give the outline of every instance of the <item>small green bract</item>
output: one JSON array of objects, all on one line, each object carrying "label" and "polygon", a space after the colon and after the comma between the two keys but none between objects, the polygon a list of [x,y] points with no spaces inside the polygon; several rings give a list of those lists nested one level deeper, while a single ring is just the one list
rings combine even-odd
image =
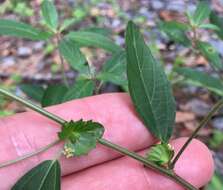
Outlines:
[{"label": "small green bract", "polygon": [[86,154],[91,150],[96,147],[97,140],[103,136],[104,131],[104,127],[99,123],[91,121],[92,120],[86,121],[80,120],[75,122],[71,120],[70,122],[66,122],[62,127],[62,131],[58,133],[58,135],[60,139],[65,141],[64,149],[63,154],[68,158],[74,156],[80,156]]},{"label": "small green bract", "polygon": [[168,166],[168,165],[172,159],[174,155],[174,151],[172,147],[169,144],[163,143],[155,145],[154,145],[146,155],[147,159],[157,164],[157,165],[164,166]]}]

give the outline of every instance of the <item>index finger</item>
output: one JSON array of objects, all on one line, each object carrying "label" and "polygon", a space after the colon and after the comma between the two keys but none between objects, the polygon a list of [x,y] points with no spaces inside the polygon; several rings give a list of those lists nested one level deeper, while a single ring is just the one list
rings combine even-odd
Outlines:
[{"label": "index finger", "polygon": [[[85,120],[92,119],[101,123],[106,127],[104,137],[111,141],[134,151],[143,149],[154,143],[154,139],[140,121],[137,117],[132,104],[128,95],[121,93],[116,93],[114,94],[105,94],[73,101],[49,108],[48,110],[58,115],[67,120],[77,120],[81,118]],[[54,141],[57,137],[57,133],[61,128],[54,122],[34,112],[27,112],[0,120],[0,136],[1,140],[0,147],[0,151],[2,155],[0,158],[0,163],[17,157],[38,149]],[[67,159],[62,158],[61,161],[63,176],[103,162],[116,158],[120,155],[113,151],[99,145],[96,149],[92,151],[86,156],[82,156],[77,158]],[[46,152],[17,164],[1,169],[0,170],[0,178],[4,180],[6,186],[14,182],[22,175],[38,163],[46,159],[51,159],[62,146],[63,145],[58,145]]]}]

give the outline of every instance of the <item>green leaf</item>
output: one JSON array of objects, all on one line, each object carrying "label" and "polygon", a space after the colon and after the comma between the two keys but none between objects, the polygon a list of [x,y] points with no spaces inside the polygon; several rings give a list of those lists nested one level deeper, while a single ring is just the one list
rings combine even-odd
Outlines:
[{"label": "green leaf", "polygon": [[98,33],[86,31],[78,31],[76,32],[71,32],[66,36],[69,38],[73,40],[83,46],[87,46],[101,48],[108,51],[113,53],[119,51],[123,50],[122,49],[121,47],[117,45],[110,39],[105,36]]},{"label": "green leaf", "polygon": [[97,79],[101,80],[105,82],[111,82],[117,85],[126,86],[128,82],[127,83],[126,68],[126,55],[125,51],[120,51],[122,52],[118,52],[111,57],[103,66],[101,72],[97,75]]},{"label": "green leaf", "polygon": [[104,130],[103,126],[99,123],[91,121],[86,121],[81,120],[74,122],[75,121],[66,122],[62,127],[62,131],[58,133],[58,135],[61,140],[65,140],[64,150],[64,154],[66,157],[79,156],[86,154],[91,150],[96,147],[97,140],[103,136]]},{"label": "green leaf", "polygon": [[193,20],[195,24],[196,25],[198,26],[203,23],[204,20],[208,18],[211,12],[210,6],[207,0],[201,0],[198,4],[194,14],[193,15]]},{"label": "green leaf", "polygon": [[62,32],[68,28],[76,23],[78,21],[74,18],[67,18],[69,19],[65,19],[60,27],[59,31]]},{"label": "green leaf", "polygon": [[213,24],[207,23],[203,24],[202,24],[198,27],[200,28],[207,29],[216,30],[214,31],[218,31],[221,29],[219,27]]},{"label": "green leaf", "polygon": [[88,80],[86,79],[84,80],[77,80],[73,86],[71,87],[70,88],[66,93],[63,98],[63,102],[69,101],[71,100],[80,98],[90,96],[93,94],[94,88],[94,82],[92,80]]},{"label": "green leaf", "polygon": [[161,22],[159,23],[159,27],[163,32],[167,34],[168,37],[175,42],[179,43],[186,46],[189,46],[191,43],[185,32],[188,30],[188,26],[185,24],[174,21],[169,21],[167,22]]},{"label": "green leaf", "polygon": [[52,1],[48,0],[44,0],[41,5],[41,11],[45,22],[47,26],[55,31],[56,31],[56,30],[58,26],[58,16],[56,8],[54,5]]},{"label": "green leaf", "polygon": [[36,102],[41,102],[44,92],[44,88],[42,86],[34,84],[23,84],[19,85],[20,88],[26,95],[34,100],[38,101]]},{"label": "green leaf", "polygon": [[93,27],[89,27],[87,28],[82,29],[79,31],[92,32],[97,33],[102,35],[105,36],[109,36],[113,33],[112,32],[110,29],[106,28]]},{"label": "green leaf", "polygon": [[43,107],[59,104],[63,102],[63,98],[67,91],[68,90],[66,86],[62,85],[49,85],[45,91],[43,96],[42,99],[41,103]]},{"label": "green leaf", "polygon": [[84,71],[88,70],[87,66],[85,65],[86,61],[85,57],[81,52],[78,45],[73,41],[72,40],[64,39],[59,43],[59,50],[61,54],[66,60],[74,70],[76,70],[80,72],[84,72]]},{"label": "green leaf", "polygon": [[216,172],[212,178],[211,181],[205,189],[206,190],[218,190],[222,189],[223,185],[223,179],[222,181],[223,177],[223,176],[219,174]]},{"label": "green leaf", "polygon": [[220,148],[223,144],[223,131],[217,129],[213,129],[215,130],[212,130],[212,134],[211,138],[210,138],[208,143],[210,147],[210,148],[215,149]]},{"label": "green leaf", "polygon": [[211,76],[210,75],[203,72],[194,70],[190,68],[176,68],[175,71],[176,72],[181,75],[185,77],[187,83],[197,86],[206,88],[211,91],[221,96],[223,96],[223,85],[222,81],[218,78]]},{"label": "green leaf", "polygon": [[210,62],[211,66],[215,69],[223,69],[223,65],[221,61],[221,59],[218,53],[214,47],[210,44],[206,42],[198,41],[196,42],[196,46],[203,56]]},{"label": "green leaf", "polygon": [[11,190],[56,190],[60,190],[61,188],[61,174],[60,165],[58,161],[56,160],[46,160],[35,167],[28,172],[21,178],[17,181],[17,183],[13,186]]},{"label": "green leaf", "polygon": [[170,84],[168,80],[160,63],[155,60],[152,55],[150,50],[144,41],[143,37],[134,23],[130,21],[128,24],[126,35],[127,57],[127,74],[130,94],[137,111],[142,119],[147,128],[158,138],[163,142],[168,142],[168,141],[172,134],[175,118],[175,103],[174,98],[172,94]]},{"label": "green leaf", "polygon": [[163,144],[159,144],[152,146],[152,147],[146,155],[146,157],[148,160],[153,162],[157,164],[158,165],[163,166],[167,166],[170,162],[172,159],[174,155],[174,151],[172,147],[168,144],[161,143]]},{"label": "green leaf", "polygon": [[20,22],[18,22],[14,20],[0,19],[0,35],[14,36],[15,37],[28,39],[35,40],[44,40],[48,39],[51,35],[50,33],[44,32],[40,30],[35,28],[30,25]]},{"label": "green leaf", "polygon": [[220,29],[215,31],[219,38],[222,39],[223,39],[223,17],[219,17],[213,10],[210,15],[210,22],[215,25]]}]

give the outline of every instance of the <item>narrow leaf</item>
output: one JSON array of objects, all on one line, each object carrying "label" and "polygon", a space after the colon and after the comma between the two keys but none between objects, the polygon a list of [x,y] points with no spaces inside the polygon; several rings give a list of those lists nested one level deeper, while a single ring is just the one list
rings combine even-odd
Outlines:
[{"label": "narrow leaf", "polygon": [[59,31],[62,32],[76,23],[76,19],[74,18],[69,18],[71,19],[67,18],[69,19],[65,19],[60,27]]},{"label": "narrow leaf", "polygon": [[50,33],[44,32],[40,30],[35,28],[30,25],[20,22],[18,22],[14,20],[0,19],[0,35],[14,36],[15,37],[28,39],[35,40],[44,40],[48,39],[51,35]]},{"label": "narrow leaf", "polygon": [[210,182],[205,189],[206,190],[220,190],[223,186],[223,179],[222,181],[223,177],[222,174],[218,174],[217,171],[212,178]]},{"label": "narrow leaf", "polygon": [[81,31],[77,32],[71,32],[66,36],[69,38],[73,40],[83,46],[89,46],[101,48],[110,52],[114,52],[121,51],[122,49],[121,47],[117,45],[110,39],[105,36],[98,33],[86,31]]},{"label": "narrow leaf", "polygon": [[175,42],[179,43],[186,46],[189,46],[191,43],[185,32],[188,30],[188,26],[185,24],[174,21],[169,21],[167,22],[161,22],[159,23],[159,27],[163,32],[167,34],[168,37]]},{"label": "narrow leaf", "polygon": [[223,39],[223,17],[219,17],[216,12],[212,11],[210,15],[210,22],[215,25],[220,29],[218,30],[215,31],[219,38]]},{"label": "narrow leaf", "polygon": [[84,79],[86,80],[77,80],[73,86],[71,87],[70,88],[66,93],[63,98],[63,102],[69,101],[71,100],[80,98],[90,96],[93,94],[94,88],[94,82],[92,80],[88,80]]},{"label": "narrow leaf", "polygon": [[26,95],[34,100],[38,101],[36,102],[41,102],[44,92],[44,88],[42,86],[33,84],[23,84],[19,85],[20,88]]},{"label": "narrow leaf", "polygon": [[86,65],[85,66],[86,61],[85,57],[81,52],[78,45],[73,41],[72,40],[64,39],[59,43],[59,50],[61,54],[66,60],[74,70],[76,70],[80,72],[85,71],[88,69]]},{"label": "narrow leaf", "polygon": [[193,16],[193,20],[196,25],[198,25],[202,24],[203,21],[209,17],[211,11],[210,6],[207,0],[200,0],[198,4],[194,14]]},{"label": "narrow leaf", "polygon": [[163,69],[159,62],[154,59],[149,48],[145,43],[143,37],[134,23],[130,21],[128,24],[126,35],[127,57],[127,74],[130,94],[137,111],[148,129],[159,139],[164,142],[168,141],[172,134],[175,118],[175,102],[171,90],[171,88]]},{"label": "narrow leaf", "polygon": [[111,57],[103,66],[101,71],[98,75],[97,78],[105,82],[111,82],[117,85],[125,86],[127,85],[126,66],[126,55],[125,51],[120,51],[122,52],[118,52]]},{"label": "narrow leaf", "polygon": [[198,49],[201,53],[210,63],[213,68],[218,69],[223,69],[223,65],[221,61],[221,59],[216,49],[210,44],[206,42],[198,41],[197,40],[196,45]]},{"label": "narrow leaf", "polygon": [[59,104],[63,102],[63,98],[67,91],[68,90],[66,86],[62,85],[49,85],[47,89],[46,89],[42,98],[42,99],[41,103],[43,107]]},{"label": "narrow leaf", "polygon": [[12,188],[12,190],[60,190],[61,188],[61,174],[60,165],[58,161],[56,160],[48,160],[41,163],[32,169],[28,172],[21,178],[18,181]]},{"label": "narrow leaf", "polygon": [[113,33],[112,32],[110,29],[106,28],[93,27],[89,27],[87,28],[81,29],[81,31],[90,32],[92,32],[100,34],[105,36],[109,36]]},{"label": "narrow leaf", "polygon": [[211,76],[210,75],[203,72],[194,70],[195,69],[187,68],[176,68],[175,71],[179,74],[185,77],[187,83],[197,86],[201,87],[206,88],[211,91],[221,96],[223,96],[223,85],[222,81],[218,78]]},{"label": "narrow leaf", "polygon": [[56,30],[58,26],[58,16],[56,8],[53,3],[52,1],[48,0],[44,0],[41,5],[41,10],[44,20],[48,27],[49,27],[54,30]]},{"label": "narrow leaf", "polygon": [[206,24],[202,24],[198,27],[205,29],[210,29],[215,31],[219,31],[221,29],[219,27],[213,24],[207,23]]},{"label": "narrow leaf", "polygon": [[86,154],[91,150],[96,147],[97,140],[103,136],[104,130],[103,126],[99,123],[91,121],[86,121],[80,120],[76,122],[72,121],[65,123],[62,127],[62,131],[58,133],[58,135],[61,140],[65,140],[64,150],[64,154],[66,157],[79,156]]}]

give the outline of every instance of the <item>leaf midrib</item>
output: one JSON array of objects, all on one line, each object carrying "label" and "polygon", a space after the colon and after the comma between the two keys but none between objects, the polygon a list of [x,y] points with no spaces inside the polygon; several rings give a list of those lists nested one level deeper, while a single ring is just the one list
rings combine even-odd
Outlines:
[{"label": "leaf midrib", "polygon": [[[152,102],[151,101],[148,95],[147,89],[146,88],[144,79],[142,75],[142,70],[140,68],[139,61],[138,52],[136,46],[136,39],[134,34],[133,36],[133,46],[135,50],[135,53],[137,61],[137,66],[140,72],[139,71],[140,77],[141,82],[142,80],[143,88],[144,92],[145,90],[146,98],[147,98],[151,108],[152,108]],[[159,132],[160,135],[160,130],[157,126],[156,118],[154,113],[153,109],[151,109],[151,113],[152,112],[156,127],[155,125],[155,127]],[[145,48],[145,44],[142,45],[144,46],[143,49]],[[153,88],[152,95],[154,91],[154,90]],[[154,72],[154,68],[153,66],[153,70]],[[153,85],[154,87],[154,82]]]},{"label": "leaf midrib", "polygon": [[[17,31],[24,32],[37,36],[38,36],[39,32],[40,31],[35,31],[35,32],[31,30],[37,30],[33,28],[34,29],[30,29],[30,28],[27,30],[25,29],[12,26],[4,26],[3,24],[3,28],[8,29],[13,29]],[[30,26],[25,26],[28,27]]]},{"label": "leaf midrib", "polygon": [[47,170],[45,175],[41,181],[40,185],[38,189],[39,190],[41,190],[42,187],[45,182],[45,180],[48,175],[50,171],[52,166],[53,166],[56,161],[55,159],[54,162],[53,160],[48,169],[49,170]]}]

